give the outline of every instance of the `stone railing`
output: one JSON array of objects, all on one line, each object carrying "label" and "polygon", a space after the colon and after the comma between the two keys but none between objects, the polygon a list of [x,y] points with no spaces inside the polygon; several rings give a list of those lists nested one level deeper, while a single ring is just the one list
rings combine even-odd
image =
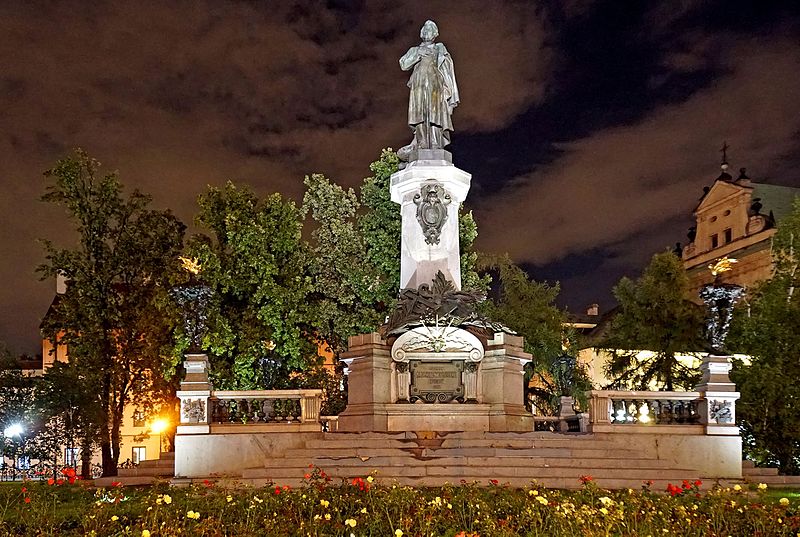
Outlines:
[{"label": "stone railing", "polygon": [[590,396],[591,424],[602,424],[625,425],[631,424],[648,425],[689,425],[701,423],[700,404],[702,395],[698,392],[621,391],[605,390],[592,390]]},{"label": "stone railing", "polygon": [[209,401],[210,413],[210,423],[311,423],[319,421],[321,404],[322,390],[280,390],[258,391],[212,391]]}]

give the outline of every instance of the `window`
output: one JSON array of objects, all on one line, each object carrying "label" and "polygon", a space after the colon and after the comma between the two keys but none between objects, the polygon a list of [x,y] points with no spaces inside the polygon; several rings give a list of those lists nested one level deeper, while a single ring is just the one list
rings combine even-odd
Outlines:
[{"label": "window", "polygon": [[133,426],[136,427],[143,427],[145,426],[145,422],[144,413],[138,410],[134,412],[133,417]]},{"label": "window", "polygon": [[717,234],[713,234],[710,238],[711,242],[711,248],[713,249],[718,247],[719,245],[718,235]]},{"label": "window", "polygon": [[31,464],[30,463],[30,458],[26,456],[20,456],[17,460],[17,469],[21,470],[25,470],[30,469]]},{"label": "window", "polygon": [[728,228],[724,230],[724,240],[726,244],[731,242],[732,240],[732,228]]},{"label": "window", "polygon": [[137,464],[146,459],[146,448],[143,446],[136,446],[132,448],[132,463]]},{"label": "window", "polygon": [[74,466],[77,464],[78,452],[78,448],[65,448],[65,452],[64,459],[65,465],[70,466]]}]

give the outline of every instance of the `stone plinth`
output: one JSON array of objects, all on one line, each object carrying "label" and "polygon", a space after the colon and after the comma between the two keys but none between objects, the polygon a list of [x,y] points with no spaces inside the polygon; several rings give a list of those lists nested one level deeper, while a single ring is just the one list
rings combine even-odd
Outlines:
[{"label": "stone plinth", "polygon": [[[448,280],[452,281],[457,289],[461,288],[458,211],[470,188],[471,174],[456,167],[449,161],[445,151],[420,151],[422,159],[411,162],[403,169],[393,174],[390,180],[391,200],[401,205],[402,227],[401,254],[401,272],[400,289],[415,288],[424,283],[429,283],[440,270]],[[427,235],[418,219],[419,205],[426,202],[428,196],[422,190],[425,185],[440,185],[444,192],[433,203],[447,214],[434,239]],[[436,221],[436,209],[430,211]]]},{"label": "stone plinth", "polygon": [[729,377],[729,373],[732,367],[729,356],[708,355],[703,358],[700,367],[702,376],[701,383],[694,389],[700,393],[700,404],[698,408],[702,423],[706,424],[706,433],[710,435],[739,436],[740,432],[736,420],[735,406],[740,394]]},{"label": "stone plinth", "polygon": [[[523,406],[523,367],[531,358],[522,348],[523,338],[500,333],[488,341],[483,358],[477,365],[477,379],[476,396],[472,402],[426,403],[410,403],[402,397],[408,393],[398,383],[404,381],[403,363],[391,359],[392,346],[377,333],[351,337],[349,351],[342,356],[350,370],[348,382],[348,406],[338,419],[338,430],[348,432],[378,431],[385,432],[418,431],[461,431],[524,432],[533,430],[533,417]],[[429,361],[449,359],[447,352],[435,357],[429,352],[405,352],[402,358],[407,362],[421,357]]]}]

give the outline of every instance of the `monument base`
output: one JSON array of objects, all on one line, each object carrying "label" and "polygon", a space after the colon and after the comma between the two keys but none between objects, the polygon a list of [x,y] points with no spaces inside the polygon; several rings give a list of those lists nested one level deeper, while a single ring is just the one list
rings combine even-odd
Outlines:
[{"label": "monument base", "polygon": [[522,338],[498,332],[486,345],[486,354],[479,366],[476,402],[424,403],[398,402],[398,377],[396,365],[390,355],[391,346],[377,332],[353,337],[349,343],[350,350],[342,356],[350,370],[348,382],[348,406],[338,417],[338,430],[343,432],[466,431],[493,432],[524,432],[534,430],[533,416],[523,406],[523,366],[530,358],[522,349]]}]

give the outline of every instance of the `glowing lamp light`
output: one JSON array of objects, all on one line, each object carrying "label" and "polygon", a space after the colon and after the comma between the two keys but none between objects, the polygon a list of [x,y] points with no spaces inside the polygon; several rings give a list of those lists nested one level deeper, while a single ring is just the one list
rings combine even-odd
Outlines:
[{"label": "glowing lamp light", "polygon": [[167,429],[169,424],[166,420],[162,419],[156,419],[151,425],[151,431],[155,434],[160,434]]},{"label": "glowing lamp light", "polygon": [[5,437],[21,436],[24,431],[23,426],[19,423],[13,423],[5,428],[3,433]]},{"label": "glowing lamp light", "polygon": [[638,421],[641,423],[648,423],[651,421],[651,417],[649,415],[649,408],[646,403],[643,403],[639,410]]}]

